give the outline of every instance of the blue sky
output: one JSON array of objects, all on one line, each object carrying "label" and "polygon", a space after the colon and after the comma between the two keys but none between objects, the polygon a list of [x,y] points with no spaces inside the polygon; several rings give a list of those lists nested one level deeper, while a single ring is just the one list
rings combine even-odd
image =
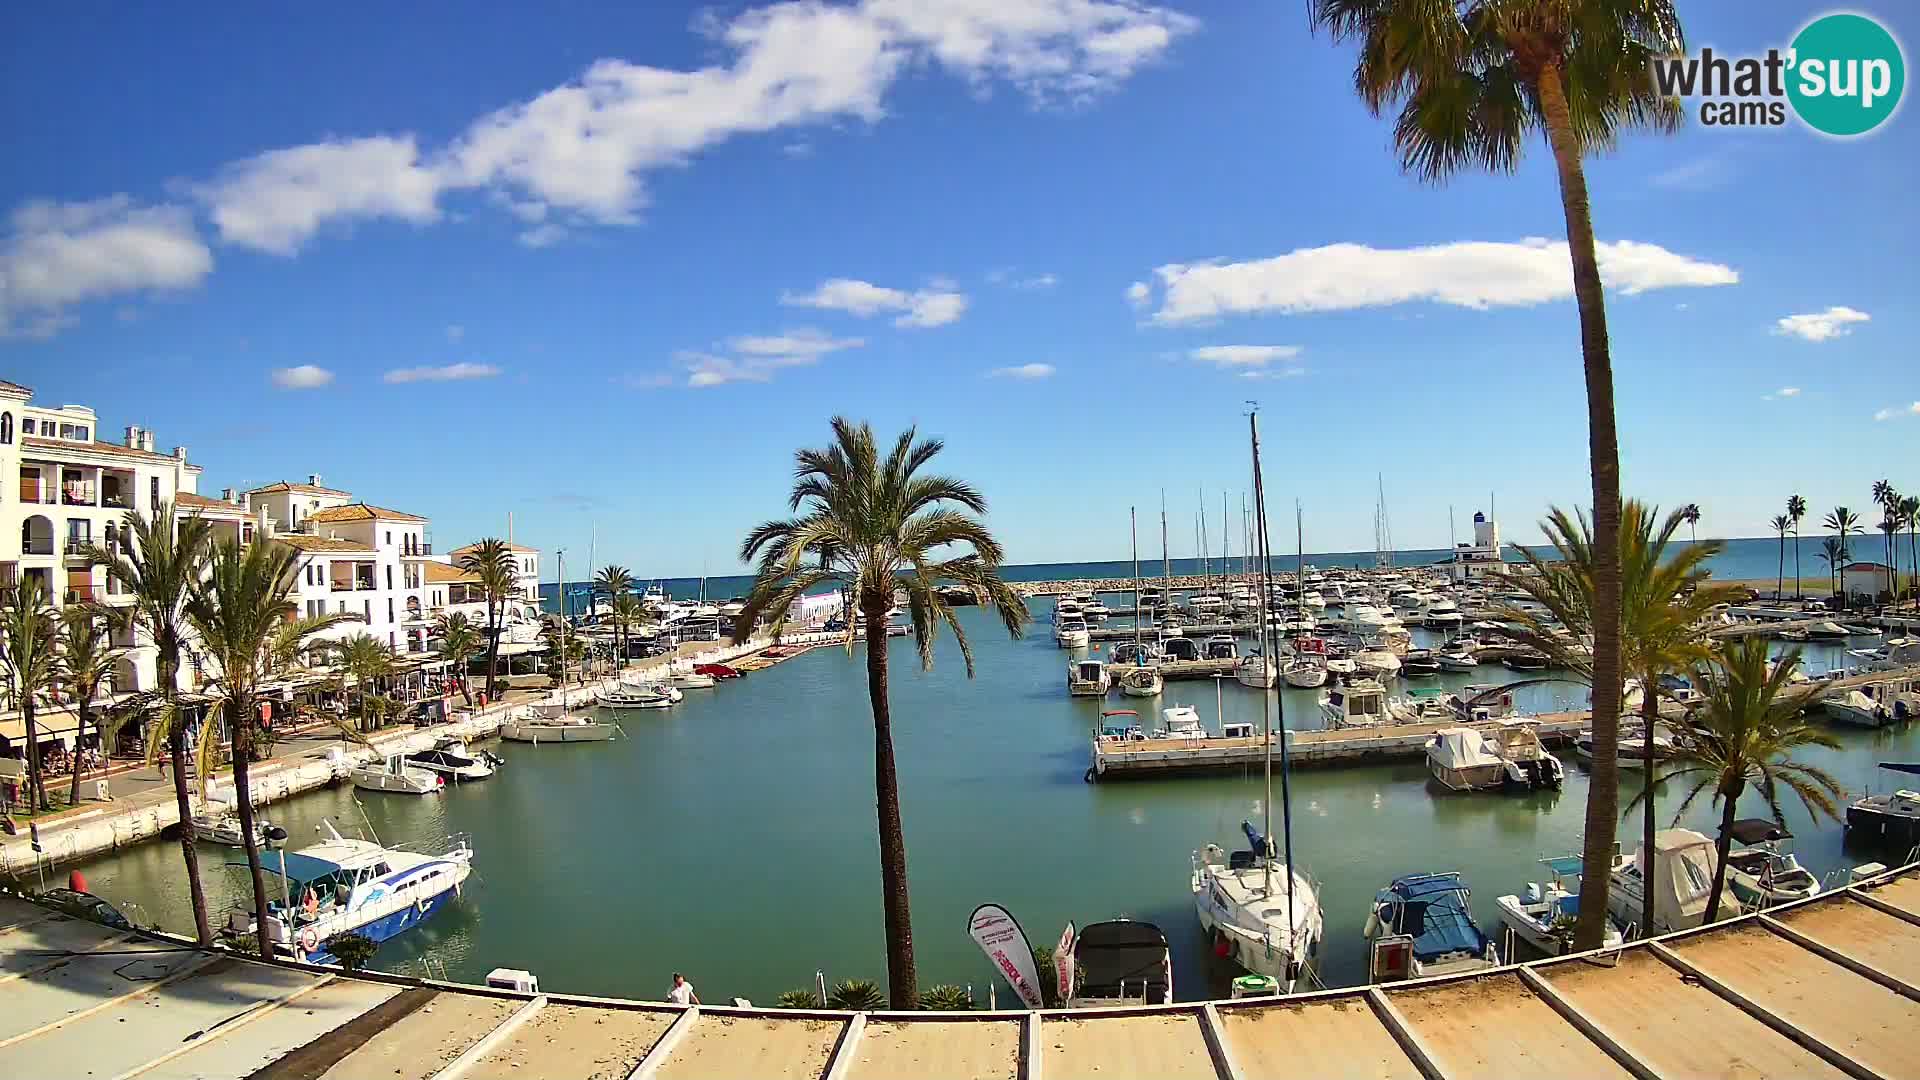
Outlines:
[{"label": "blue sky", "polygon": [[[237,5],[188,25],[157,10],[0,11],[0,125],[8,151],[0,193],[0,376],[98,409],[105,433],[139,422],[204,465],[206,490],[320,474],[368,500],[432,516],[443,544],[497,531],[581,555],[596,528],[600,555],[650,574],[726,573],[745,529],[783,510],[792,447],[821,441],[835,412],[944,436],[943,466],[980,484],[1014,562],[1125,556],[1127,505],[1172,504],[1176,555],[1189,550],[1194,503],[1246,488],[1245,399],[1260,400],[1274,501],[1304,501],[1310,550],[1370,549],[1377,474],[1400,546],[1438,545],[1494,492],[1508,535],[1526,541],[1547,504],[1583,501],[1588,484],[1578,342],[1563,256],[1540,244],[1565,237],[1550,161],[1536,144],[1518,174],[1425,186],[1399,172],[1388,132],[1350,93],[1351,50],[1308,33],[1302,6],[867,0],[864,4],[556,6],[534,21],[510,5],[337,6],[303,15]],[[1626,489],[1660,503],[1701,502],[1703,535],[1759,535],[1788,491],[1863,508],[1872,479],[1920,486],[1914,292],[1916,119],[1906,107],[1875,135],[1841,143],[1802,129],[1637,136],[1588,168],[1608,278]],[[1738,53],[1784,44],[1820,6],[1681,3],[1690,43]],[[1884,4],[1869,11],[1912,42],[1911,12]]]}]

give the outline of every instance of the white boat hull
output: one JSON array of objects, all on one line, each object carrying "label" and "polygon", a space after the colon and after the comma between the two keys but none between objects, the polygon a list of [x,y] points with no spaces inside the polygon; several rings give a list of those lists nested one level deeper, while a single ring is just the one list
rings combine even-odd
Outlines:
[{"label": "white boat hull", "polygon": [[1324,686],[1327,679],[1327,670],[1317,665],[1301,665],[1284,668],[1283,676],[1288,686],[1300,689],[1312,689]]},{"label": "white boat hull", "polygon": [[398,775],[384,771],[355,770],[350,774],[353,785],[362,790],[414,795],[428,795],[438,793],[442,786],[439,776],[430,771],[410,769],[406,773]]},{"label": "white boat hull", "polygon": [[501,729],[501,737],[506,740],[538,744],[547,743],[570,743],[608,741],[614,736],[615,724],[592,722],[573,724],[560,724],[516,719],[508,721]]}]

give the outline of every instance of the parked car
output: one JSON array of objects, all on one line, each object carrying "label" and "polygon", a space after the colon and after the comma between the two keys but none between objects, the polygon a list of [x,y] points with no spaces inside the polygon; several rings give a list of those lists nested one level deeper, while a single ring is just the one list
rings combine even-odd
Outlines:
[{"label": "parked car", "polygon": [[136,929],[131,921],[110,903],[95,895],[66,888],[54,888],[40,895],[40,899],[65,914],[84,919],[122,930]]}]

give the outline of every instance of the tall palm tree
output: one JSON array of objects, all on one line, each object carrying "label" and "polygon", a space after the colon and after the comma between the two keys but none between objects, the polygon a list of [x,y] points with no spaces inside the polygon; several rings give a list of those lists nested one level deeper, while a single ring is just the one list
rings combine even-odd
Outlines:
[{"label": "tall palm tree", "polygon": [[439,656],[456,671],[464,702],[470,709],[473,703],[468,676],[468,666],[481,649],[481,638],[479,629],[473,625],[464,613],[454,612],[440,615],[436,619],[432,634],[440,641]]},{"label": "tall palm tree", "polygon": [[1800,598],[1802,594],[1800,564],[1800,523],[1807,515],[1809,511],[1806,499],[1797,493],[1789,496],[1786,506],[1787,515],[1791,521],[1795,540],[1796,576],[1796,599]]},{"label": "tall palm tree", "polygon": [[1679,728],[1671,768],[1662,779],[1690,782],[1692,786],[1675,811],[1675,823],[1702,792],[1712,789],[1711,804],[1722,805],[1714,882],[1705,917],[1709,924],[1717,919],[1738,800],[1750,785],[1760,792],[1774,821],[1783,828],[1782,788],[1798,797],[1811,815],[1838,816],[1834,801],[1844,793],[1837,779],[1821,768],[1794,760],[1795,752],[1810,746],[1837,748],[1839,743],[1803,715],[1820,691],[1816,689],[1794,689],[1791,680],[1802,659],[1797,648],[1773,663],[1769,642],[1760,636],[1723,642],[1698,677],[1704,699]]},{"label": "tall palm tree", "polygon": [[[1655,508],[1630,499],[1623,506],[1620,542],[1622,581],[1621,635],[1623,672],[1640,683],[1643,739],[1643,841],[1651,851],[1655,829],[1653,752],[1662,676],[1692,669],[1709,655],[1705,618],[1714,606],[1731,598],[1732,588],[1710,584],[1707,563],[1725,547],[1720,540],[1691,544],[1668,557],[1675,533],[1687,516],[1684,507],[1659,520]],[[1505,608],[1501,613],[1518,639],[1542,650],[1592,686],[1594,677],[1592,656],[1578,644],[1591,638],[1597,592],[1593,531],[1584,513],[1573,519],[1555,508],[1542,528],[1555,550],[1554,559],[1521,547],[1525,565],[1521,572],[1497,575],[1547,609],[1550,619],[1519,608]],[[1607,878],[1602,876],[1595,897],[1582,896],[1582,911],[1597,910],[1604,918]],[[1651,926],[1653,894],[1648,889],[1643,899],[1642,926]],[[1571,638],[1552,632],[1556,624],[1572,634]],[[1611,822],[1603,841],[1611,845],[1613,830]]]},{"label": "tall palm tree", "polygon": [[1783,593],[1785,540],[1787,531],[1792,527],[1791,519],[1785,514],[1774,516],[1769,525],[1775,529],[1779,537],[1779,561],[1777,577],[1775,600],[1779,600]]},{"label": "tall palm tree", "polygon": [[1842,566],[1851,559],[1851,554],[1839,537],[1827,537],[1823,543],[1822,550],[1817,556],[1829,566],[1830,588],[1834,592],[1839,592],[1839,575]]},{"label": "tall palm tree", "polygon": [[[1848,542],[1849,534],[1861,530],[1860,519],[1845,506],[1839,506],[1830,512],[1824,522],[1824,526],[1837,534],[1842,552],[1851,558]],[[1844,572],[1836,566],[1836,571],[1843,610],[1850,610],[1850,597],[1846,594]]]},{"label": "tall palm tree", "polygon": [[1878,527],[1886,536],[1887,562],[1892,571],[1891,590],[1898,597],[1898,568],[1895,556],[1895,542],[1900,525],[1898,513],[1902,496],[1886,478],[1873,483],[1871,491],[1874,502],[1882,508],[1883,518]]},{"label": "tall palm tree", "polygon": [[[611,607],[617,604],[620,597],[630,594],[633,587],[633,580],[629,571],[624,567],[610,564],[602,569],[594,579],[593,586],[596,594],[606,596]],[[616,616],[614,623],[615,636],[614,645],[619,661],[615,668],[623,664],[626,653],[624,637],[621,621]]]},{"label": "tall palm tree", "polygon": [[1920,541],[1916,541],[1916,533],[1920,531],[1920,496],[1906,496],[1900,502],[1899,513],[1909,533],[1909,559],[1910,571],[1909,582],[1910,586],[1920,586]]},{"label": "tall palm tree", "polygon": [[377,679],[387,674],[392,668],[392,656],[386,643],[367,633],[361,632],[331,643],[336,660],[345,675],[351,678],[353,690],[357,691],[360,726],[365,731],[369,715],[369,689]]},{"label": "tall palm tree", "polygon": [[1690,542],[1698,544],[1696,527],[1702,516],[1702,511],[1698,503],[1689,503],[1680,509],[1681,520],[1690,528]]},{"label": "tall palm tree", "polygon": [[[629,592],[615,598],[612,602],[612,614],[616,629],[624,641],[630,644],[632,630],[649,622],[651,618],[649,611],[639,598]],[[624,667],[628,655],[627,646],[623,645],[616,666],[616,671]]]},{"label": "tall palm tree", "polygon": [[95,703],[102,687],[112,676],[116,666],[127,650],[112,647],[110,635],[120,616],[116,609],[91,603],[74,603],[60,610],[55,676],[75,701],[76,721],[74,766],[68,804],[78,805],[82,772],[80,765],[80,742],[90,727],[94,730],[104,753],[109,741],[108,725],[101,725]]},{"label": "tall palm tree", "polygon": [[888,638],[882,631],[896,591],[906,593],[922,669],[931,668],[937,623],[944,622],[952,631],[971,679],[975,660],[959,619],[937,590],[943,582],[965,587],[996,612],[1009,634],[1018,637],[1028,616],[1024,602],[999,576],[1004,550],[978,515],[986,514],[986,500],[974,486],[956,478],[922,472],[943,447],[941,439],[917,439],[913,427],[902,432],[884,458],[869,425],[835,417],[830,447],[796,451],[795,480],[788,507],[801,516],[759,524],[742,542],[740,560],[758,563],[756,581],[736,622],[736,637],[743,640],[764,616],[778,635],[795,601],[830,584],[847,591],[865,619],[867,680],[874,725],[875,788],[891,1007],[912,1008],[917,997],[905,847],[888,696]]},{"label": "tall palm tree", "polygon": [[518,593],[517,564],[510,547],[502,540],[490,537],[473,544],[461,555],[459,565],[462,570],[477,577],[487,604],[487,647],[488,671],[485,692],[489,703],[497,699],[497,671],[502,612],[507,601]]},{"label": "tall palm tree", "polygon": [[196,512],[177,519],[171,502],[160,501],[149,516],[133,508],[125,512],[122,533],[129,539],[113,552],[90,546],[86,556],[134,599],[130,610],[135,623],[156,648],[157,684],[152,690],[139,693],[128,709],[147,721],[147,757],[150,763],[157,760],[163,745],[173,765],[171,769],[180,828],[180,842],[199,943],[210,947],[212,938],[204,888],[198,873],[198,852],[190,824],[193,814],[187,779],[186,712],[179,698],[179,672],[188,624],[185,610],[195,584],[203,577],[211,533],[209,523]]},{"label": "tall palm tree", "polygon": [[[1655,93],[1649,60],[1685,51],[1681,27],[1670,0],[1601,0],[1575,5],[1486,0],[1440,3],[1429,0],[1309,0],[1309,21],[1338,40],[1360,40],[1353,82],[1364,103],[1376,114],[1398,106],[1394,140],[1403,168],[1432,183],[1470,169],[1513,172],[1529,135],[1543,133],[1556,166],[1580,325],[1586,391],[1596,563],[1594,780],[1589,790],[1583,863],[1589,890],[1603,888],[1612,863],[1609,835],[1618,813],[1616,749],[1620,678],[1620,514],[1619,456],[1608,329],[1583,160],[1591,152],[1608,149],[1626,129],[1676,130],[1683,114],[1676,100]],[[1575,945],[1582,950],[1601,946],[1605,927],[1598,915],[1582,920]]]},{"label": "tall palm tree", "polygon": [[[289,635],[300,642],[332,626],[359,619],[340,614],[299,618],[291,595],[298,585],[303,566],[301,553],[281,545],[256,543],[242,545],[235,537],[216,542],[207,563],[207,575],[195,583],[185,612],[203,650],[213,659],[218,672],[205,688],[220,698],[231,743],[235,806],[251,881],[259,957],[271,960],[275,955],[268,922],[268,897],[255,830],[250,771],[257,747],[259,686],[275,671],[276,654],[284,650]],[[211,732],[216,725],[207,722],[202,730]]]},{"label": "tall palm tree", "polygon": [[42,577],[27,574],[0,599],[0,681],[11,704],[21,712],[26,739],[28,812],[49,810],[40,756],[36,717],[36,697],[49,688],[56,678],[58,618],[50,603]]}]

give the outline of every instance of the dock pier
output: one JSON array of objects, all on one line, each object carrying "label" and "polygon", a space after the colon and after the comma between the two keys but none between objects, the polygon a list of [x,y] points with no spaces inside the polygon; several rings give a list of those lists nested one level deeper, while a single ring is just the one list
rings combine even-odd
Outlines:
[{"label": "dock pier", "polygon": [[[1153,739],[1120,742],[1095,738],[1088,780],[1198,774],[1222,771],[1239,771],[1263,763],[1267,739],[1256,736],[1247,738]],[[1285,747],[1292,767],[1363,764],[1423,757],[1427,741],[1440,730],[1461,726],[1461,720],[1433,723],[1397,724],[1360,728],[1285,732]],[[1537,716],[1541,741],[1550,745],[1570,743],[1591,721],[1589,712],[1574,712]],[[1282,744],[1274,742],[1276,758]]]}]

